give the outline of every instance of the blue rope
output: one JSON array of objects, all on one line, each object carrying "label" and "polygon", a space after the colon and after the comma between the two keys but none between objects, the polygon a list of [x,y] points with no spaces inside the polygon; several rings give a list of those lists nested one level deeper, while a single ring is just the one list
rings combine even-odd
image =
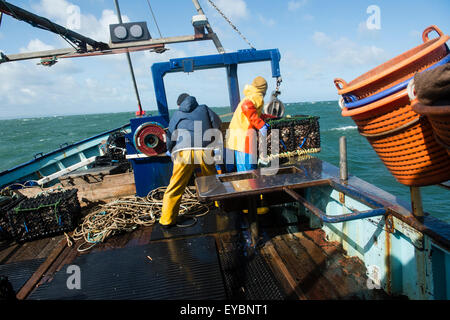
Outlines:
[{"label": "blue rope", "polygon": [[280,138],[280,141],[286,151],[287,151],[287,149],[286,145],[285,145],[283,140]]},{"label": "blue rope", "polygon": [[[344,106],[349,109],[354,108],[361,107],[374,102],[382,99],[403,89],[406,88],[410,80],[414,79],[414,76],[394,86],[376,94],[366,98],[359,100],[358,101],[356,96],[350,94],[346,95],[343,95],[344,99]],[[435,64],[424,70],[424,71],[431,70],[437,67],[445,64],[450,62],[450,54],[449,54],[441,60]]]},{"label": "blue rope", "polygon": [[305,137],[302,142],[299,146],[299,148],[303,148],[302,147],[304,144],[306,140],[306,137]]}]

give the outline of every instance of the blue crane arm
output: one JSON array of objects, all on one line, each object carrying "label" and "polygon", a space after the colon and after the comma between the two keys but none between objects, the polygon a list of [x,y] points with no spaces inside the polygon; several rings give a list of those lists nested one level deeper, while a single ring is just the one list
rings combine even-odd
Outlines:
[{"label": "blue crane arm", "polygon": [[230,105],[233,112],[240,100],[237,68],[238,64],[267,61],[271,62],[272,77],[277,78],[281,77],[279,63],[281,56],[278,49],[257,50],[253,49],[247,49],[235,52],[219,54],[172,59],[167,62],[154,63],[151,68],[155,93],[159,114],[169,121],[169,116],[167,98],[163,78],[167,73],[184,72],[193,72],[196,70],[200,70],[220,68],[226,68],[227,72],[227,77]]}]

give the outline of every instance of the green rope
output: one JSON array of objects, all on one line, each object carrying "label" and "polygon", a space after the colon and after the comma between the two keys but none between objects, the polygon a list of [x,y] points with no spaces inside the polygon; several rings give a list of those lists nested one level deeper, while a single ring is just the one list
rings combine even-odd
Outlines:
[{"label": "green rope", "polygon": [[45,205],[42,204],[40,205],[36,208],[27,208],[23,209],[19,207],[13,209],[17,215],[19,212],[34,211],[38,211],[43,208],[53,207],[53,210],[55,214],[55,218],[57,223],[59,222],[58,207],[61,201],[61,199],[59,199],[56,203]]}]

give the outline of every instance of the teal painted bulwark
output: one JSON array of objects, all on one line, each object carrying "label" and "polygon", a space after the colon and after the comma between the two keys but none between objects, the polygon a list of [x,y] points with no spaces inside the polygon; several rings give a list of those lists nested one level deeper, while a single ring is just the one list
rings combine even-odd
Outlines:
[{"label": "teal painted bulwark", "polygon": [[[450,296],[450,252],[428,234],[417,229],[393,215],[374,217],[340,223],[323,223],[315,216],[309,213],[312,228],[322,227],[329,241],[336,241],[341,243],[348,256],[360,258],[367,268],[367,285],[369,289],[381,289],[394,296],[405,296],[410,299],[425,300],[431,299],[448,300]],[[306,195],[308,200],[329,216],[346,214],[353,210],[364,211],[372,209],[360,200],[348,194],[343,196],[335,188],[328,186],[308,188]],[[357,189],[378,199],[383,199],[384,205],[394,209],[399,214],[410,216],[409,209],[403,204],[399,204],[393,196],[353,176],[348,184],[362,187]],[[449,231],[449,225],[429,217],[439,224],[440,230]]]},{"label": "teal painted bulwark", "polygon": [[129,132],[129,123],[128,125],[107,131],[89,138],[53,151],[10,169],[4,171],[0,173],[0,188],[1,188],[14,183],[21,183],[37,181],[43,177],[57,172],[65,168],[78,163],[83,160],[100,155],[100,147],[108,138],[111,133],[122,129]]}]

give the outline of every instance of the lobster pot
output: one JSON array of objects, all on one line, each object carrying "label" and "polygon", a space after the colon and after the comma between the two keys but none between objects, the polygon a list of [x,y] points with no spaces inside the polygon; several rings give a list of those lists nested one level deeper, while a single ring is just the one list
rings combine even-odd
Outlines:
[{"label": "lobster pot", "polygon": [[16,206],[27,197],[21,195],[17,197],[7,197],[5,201],[4,200],[0,206],[0,241],[3,240],[7,240],[12,238],[11,233],[11,228],[9,222],[8,215],[8,211]]},{"label": "lobster pot", "polygon": [[[420,45],[402,54],[371,70],[348,83],[344,80],[340,78],[335,79],[334,82],[338,90],[338,94],[344,97],[353,97],[353,99],[360,100],[379,93],[395,86],[413,77],[415,73],[422,71],[426,69],[444,58],[448,53],[448,49],[445,42],[450,39],[436,26],[429,26],[422,34],[423,43]],[[429,33],[433,31],[437,32],[440,37],[433,39],[429,39]]]},{"label": "lobster pot", "polygon": [[421,115],[426,116],[430,123],[433,129],[435,141],[442,146],[450,157],[450,106],[427,106],[419,103],[415,103],[412,108],[416,112]]},{"label": "lobster pot", "polygon": [[299,155],[320,152],[320,134],[319,117],[298,115],[293,117],[269,119],[265,122],[270,126],[267,137],[268,156],[273,155],[271,152],[272,148],[272,130],[278,130],[279,140],[277,141],[279,150],[279,154],[288,153],[297,154]]},{"label": "lobster pot", "polygon": [[356,124],[361,135],[365,136],[382,161],[398,182],[410,186],[424,186],[437,184],[450,179],[450,157],[444,148],[434,138],[432,126],[426,117],[420,115],[412,109],[408,96],[405,92],[397,98],[383,105],[364,112],[358,112],[356,108],[350,115]]},{"label": "lobster pot", "polygon": [[19,242],[30,241],[37,239],[55,235],[74,230],[79,219],[81,210],[77,195],[77,189],[72,189],[67,191],[52,193],[48,195],[41,195],[34,198],[29,198],[24,200],[18,205],[8,211],[8,217],[12,235],[15,240]]}]

